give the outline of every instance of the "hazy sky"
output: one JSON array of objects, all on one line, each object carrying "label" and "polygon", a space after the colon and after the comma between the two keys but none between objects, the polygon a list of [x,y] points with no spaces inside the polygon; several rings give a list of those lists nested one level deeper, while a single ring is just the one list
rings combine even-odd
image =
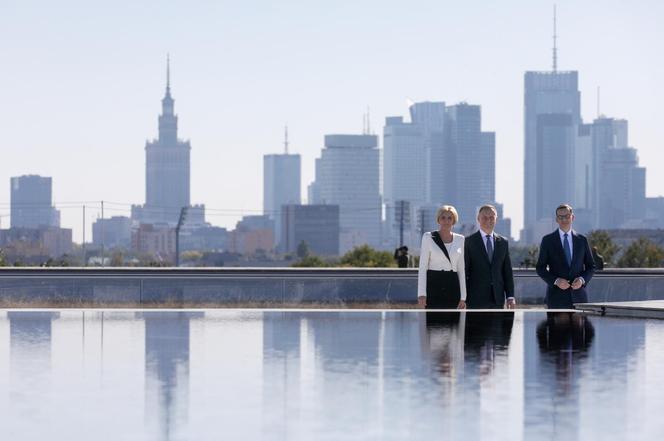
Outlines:
[{"label": "hazy sky", "polygon": [[[210,223],[232,228],[241,214],[259,213],[262,206],[262,154],[282,151],[284,124],[288,124],[292,151],[302,154],[303,194],[313,177],[314,158],[320,154],[325,133],[361,133],[363,114],[370,105],[373,130],[381,134],[385,116],[407,115],[407,101],[465,101],[482,106],[483,129],[497,132],[497,196],[514,222],[513,234],[518,235],[523,216],[523,72],[551,69],[552,2],[530,0],[490,1],[359,0],[315,1],[180,1],[0,0],[0,212],[3,228],[9,227],[9,177],[24,174],[52,175],[54,200],[62,211],[62,226],[74,228],[74,239],[80,241],[82,229],[81,201],[110,201],[127,205],[107,205],[106,216],[128,214],[128,204],[145,202],[145,140],[157,136],[157,117],[164,92],[166,52],[171,54],[172,87],[181,138],[191,139],[192,201],[220,210],[207,212]],[[653,0],[634,1],[558,1],[559,70],[579,70],[583,119],[589,121],[597,116],[597,87],[601,86],[601,113],[630,120],[630,144],[638,149],[641,163],[647,167],[647,195],[664,195],[662,104],[664,100],[664,2]],[[92,207],[88,208],[88,223],[98,215]]]}]

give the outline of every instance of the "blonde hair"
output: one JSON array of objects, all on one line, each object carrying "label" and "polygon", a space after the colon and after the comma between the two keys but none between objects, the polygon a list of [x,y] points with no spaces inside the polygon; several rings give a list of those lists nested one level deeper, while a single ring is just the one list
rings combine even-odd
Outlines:
[{"label": "blonde hair", "polygon": [[436,220],[437,224],[440,218],[443,214],[448,212],[452,214],[454,221],[455,225],[457,223],[459,218],[458,213],[454,206],[448,205],[444,205],[437,209],[436,214]]}]

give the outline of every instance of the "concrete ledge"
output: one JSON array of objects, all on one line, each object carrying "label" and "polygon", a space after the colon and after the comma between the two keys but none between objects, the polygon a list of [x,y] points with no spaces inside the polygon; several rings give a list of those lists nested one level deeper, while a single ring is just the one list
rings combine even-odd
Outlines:
[{"label": "concrete ledge", "polygon": [[[414,304],[416,300],[417,269],[315,268],[22,268],[0,267],[0,303],[5,305],[43,303],[55,303],[74,306],[82,304],[131,305],[170,303],[175,304],[208,304],[229,305],[241,303],[302,304],[318,303],[336,305],[359,303]],[[621,269],[598,272],[588,286],[592,303],[603,302],[650,300],[664,300],[664,269]],[[519,270],[515,271],[516,295],[518,303],[533,305],[544,303],[545,285],[533,270]]]},{"label": "concrete ledge", "polygon": [[605,303],[589,303],[576,305],[576,308],[583,311],[596,313],[600,315],[646,318],[664,319],[664,300],[658,300],[654,301],[617,302]]}]

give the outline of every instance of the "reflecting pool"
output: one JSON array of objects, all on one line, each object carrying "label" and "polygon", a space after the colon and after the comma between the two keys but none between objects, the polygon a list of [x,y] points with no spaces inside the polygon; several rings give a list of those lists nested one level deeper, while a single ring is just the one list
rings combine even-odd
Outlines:
[{"label": "reflecting pool", "polygon": [[0,440],[259,440],[315,440],[418,439],[517,440],[660,439],[664,433],[664,321],[609,318],[566,313],[548,314],[539,311],[440,313],[420,311],[303,311],[203,310],[190,311],[66,310],[0,311]]}]

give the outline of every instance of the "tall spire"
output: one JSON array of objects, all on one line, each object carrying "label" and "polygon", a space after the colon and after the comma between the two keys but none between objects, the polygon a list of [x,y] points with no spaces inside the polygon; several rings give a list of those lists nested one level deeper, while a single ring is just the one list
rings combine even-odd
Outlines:
[{"label": "tall spire", "polygon": [[167,53],[167,57],[166,76],[166,95],[170,97],[170,55],[171,54]]},{"label": "tall spire", "polygon": [[164,98],[162,100],[162,113],[159,117],[159,138],[161,142],[171,144],[177,144],[177,117],[174,112],[174,100],[171,95],[170,86],[170,54],[167,54],[166,73],[166,89]]},{"label": "tall spire", "polygon": [[288,155],[289,153],[289,148],[288,131],[288,127],[286,124],[285,128],[285,132],[284,143],[285,154]]},{"label": "tall spire", "polygon": [[556,30],[557,32],[556,25],[556,6],[554,3],[553,12],[553,73],[557,72],[557,35]]}]

